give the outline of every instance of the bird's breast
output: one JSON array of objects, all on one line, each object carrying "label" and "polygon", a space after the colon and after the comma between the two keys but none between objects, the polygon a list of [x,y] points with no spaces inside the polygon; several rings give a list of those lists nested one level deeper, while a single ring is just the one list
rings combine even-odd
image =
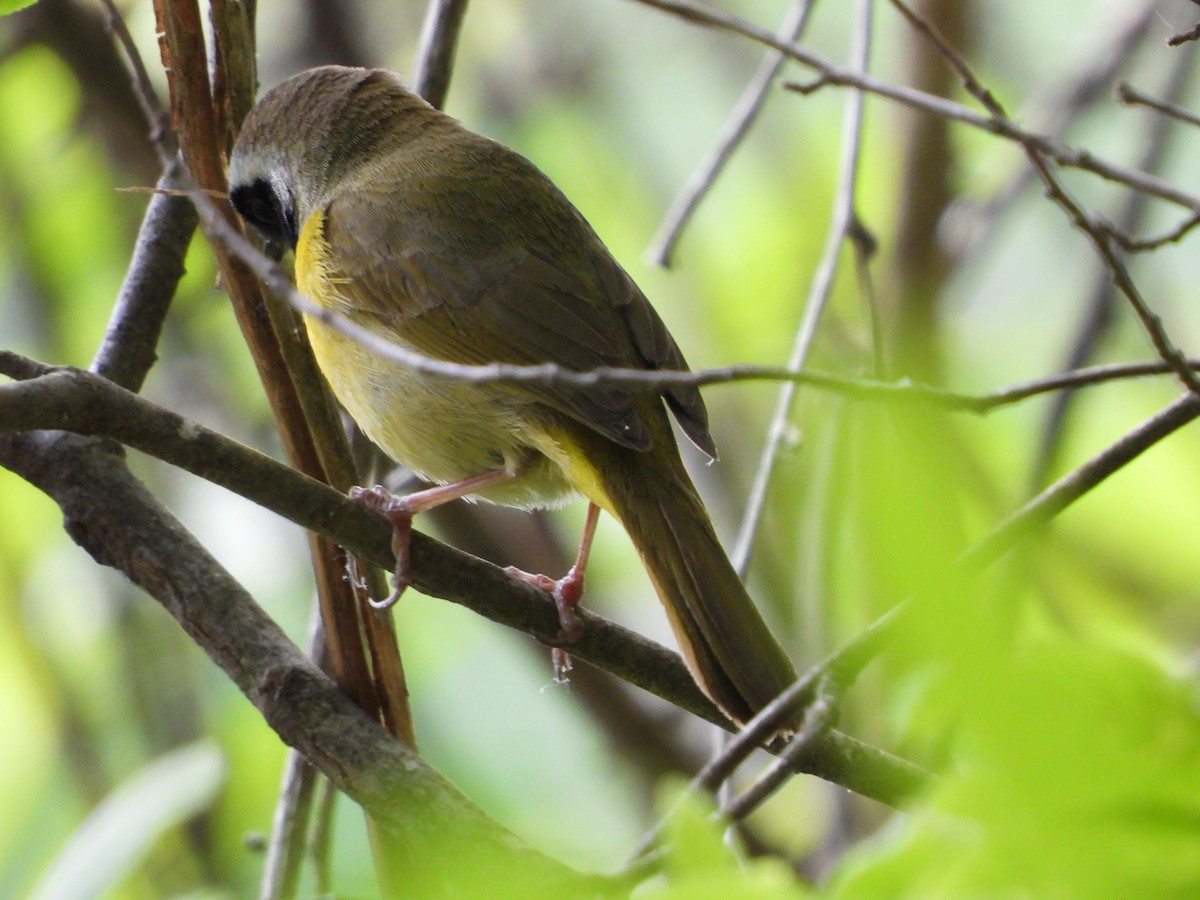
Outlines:
[{"label": "bird's breast", "polygon": [[[575,493],[563,470],[543,452],[547,438],[533,403],[493,383],[476,383],[427,374],[388,359],[331,324],[306,315],[306,326],[317,363],[338,399],[367,436],[388,455],[430,482],[447,484],[503,466],[518,477],[479,493],[478,499],[527,508],[557,505]],[[346,308],[314,233],[314,221],[309,220],[295,251],[297,284],[302,293],[326,309]],[[400,332],[392,333],[382,325],[371,329],[377,337],[410,350]]]}]

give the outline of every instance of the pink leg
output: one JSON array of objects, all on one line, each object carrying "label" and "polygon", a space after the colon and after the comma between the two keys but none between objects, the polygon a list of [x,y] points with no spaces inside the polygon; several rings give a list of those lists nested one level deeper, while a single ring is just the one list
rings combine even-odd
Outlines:
[{"label": "pink leg", "polygon": [[449,484],[430,488],[399,497],[393,496],[380,485],[370,488],[354,487],[349,491],[350,498],[384,516],[393,526],[392,548],[397,560],[393,578],[393,590],[389,596],[381,601],[371,600],[371,605],[379,610],[389,608],[398,600],[410,583],[410,548],[413,516],[448,502],[468,495],[486,487],[509,480],[516,476],[504,468],[498,468]]},{"label": "pink leg", "polygon": [[[563,643],[569,643],[577,639],[582,632],[582,625],[574,612],[583,595],[585,571],[600,511],[596,504],[590,504],[576,559],[564,578],[554,580],[547,576],[527,573],[514,567],[507,567],[506,572],[550,593],[554,600],[559,613],[560,629],[557,640]],[[554,656],[556,672],[560,674],[571,667],[565,655],[559,648]]]}]

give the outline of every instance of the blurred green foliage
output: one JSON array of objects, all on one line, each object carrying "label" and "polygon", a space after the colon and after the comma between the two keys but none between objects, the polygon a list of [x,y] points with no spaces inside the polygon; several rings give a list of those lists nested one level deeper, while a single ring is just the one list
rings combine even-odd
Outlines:
[{"label": "blurred green foliage", "polygon": [[[951,561],[1033,493],[1028,479],[1048,402],[1040,399],[981,418],[856,400],[801,390],[755,556],[751,583],[802,665],[819,657],[915,590],[925,598],[891,648],[846,699],[841,728],[937,771],[937,787],[902,815],[800,778],[751,821],[761,842],[803,860],[804,880],[779,861],[747,861],[724,847],[706,809],[689,803],[670,827],[664,876],[644,888],[647,896],[1180,897],[1200,895],[1200,721],[1194,667],[1200,622],[1194,540],[1200,514],[1197,434],[1185,429],[1122,471],[977,580],[947,581]],[[641,257],[663,211],[711,141],[760,56],[750,44],[691,28],[632,2],[477,2],[468,17],[449,111],[529,155],[563,187],[654,301],[696,367],[785,360],[826,234],[838,165],[842,94],[771,95],[765,115],[691,225],[672,271],[649,268]],[[285,750],[251,707],[152,601],[88,560],[63,534],[58,509],[16,476],[0,473],[0,804],[0,896],[20,896],[69,876],[101,874],[74,854],[115,808],[124,842],[100,891],[110,897],[253,895],[263,864],[253,836],[268,833]],[[396,614],[422,753],[480,806],[536,846],[582,870],[616,869],[654,818],[656,769],[616,738],[576,693],[555,686],[542,648],[437,600],[408,595]],[[90,95],[57,53],[27,36],[32,8],[1,22],[0,89],[0,345],[49,362],[86,366],[104,329],[146,197],[117,189],[152,184],[156,173],[134,170],[89,125]],[[987,242],[957,262],[939,293],[937,337],[948,387],[980,391],[1058,370],[1099,270],[1085,240],[1033,189],[999,220]],[[154,400],[270,452],[278,452],[253,369],[216,284],[208,250],[197,240],[147,392]],[[305,641],[312,586],[300,530],[189,476],[137,457],[134,467],[301,644]],[[974,56],[986,81],[1012,108],[1081,67],[1131,3],[1046,1],[979,5]],[[695,473],[724,534],[733,533],[774,400],[775,387],[752,382],[707,391],[723,463]],[[905,128],[894,107],[869,102],[857,213],[882,246],[871,270],[879,294],[887,294]],[[1079,464],[1177,396],[1173,382],[1163,379],[1094,387],[1080,395],[1058,450],[1055,476]],[[603,522],[588,590],[592,606],[662,640],[666,626],[620,529]],[[818,366],[858,375],[872,372],[870,316],[847,253],[813,357]],[[1181,346],[1197,344],[1192,245],[1187,241],[1136,262],[1134,272]],[[370,61],[409,71],[423,4],[353,4],[359,46]],[[961,194],[979,199],[1006,182],[1020,154],[979,133],[953,130]],[[330,867],[340,897],[375,892],[362,817],[346,800],[337,804]],[[260,3],[264,85],[307,63],[295,4]],[[1134,157],[1146,117],[1101,100],[1069,136],[1124,163]],[[161,785],[130,804],[130,788],[177,765],[184,746],[203,747],[207,775],[181,794]],[[880,76],[904,82],[907,30],[882,5],[876,55]],[[1099,359],[1145,359],[1152,350],[1121,306]],[[821,5],[811,43],[833,58],[843,55],[850,4]],[[1148,91],[1172,60],[1156,28],[1129,68]],[[1193,137],[1182,136],[1162,175],[1198,191]],[[708,739],[646,701],[643,714],[702,756]],[[152,19],[145,4],[129,9],[130,25],[149,63],[157,63]],[[1106,212],[1122,192],[1075,175],[1070,184]],[[569,509],[551,519],[561,533],[576,535],[583,510]],[[740,1],[727,7],[768,23],[780,10]],[[1169,228],[1174,213],[1155,208],[1149,224]]]}]

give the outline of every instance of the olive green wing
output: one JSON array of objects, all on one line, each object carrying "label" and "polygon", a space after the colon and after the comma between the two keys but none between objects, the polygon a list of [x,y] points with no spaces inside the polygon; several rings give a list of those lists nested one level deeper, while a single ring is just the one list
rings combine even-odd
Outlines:
[{"label": "olive green wing", "polygon": [[[573,206],[529,161],[495,143],[460,130],[451,148],[407,147],[389,161],[387,178],[377,170],[336,197],[325,210],[324,226],[331,280],[337,282],[348,315],[396,337],[411,348],[430,357],[464,364],[507,363],[518,365],[554,364],[566,370],[587,371],[602,367],[686,369],[686,363],[661,319]],[[502,389],[539,401],[629,448],[648,450],[652,431],[643,419],[649,408],[628,385],[599,384],[584,387],[514,381]],[[715,456],[700,392],[688,385],[663,392],[688,435],[705,451]]]}]

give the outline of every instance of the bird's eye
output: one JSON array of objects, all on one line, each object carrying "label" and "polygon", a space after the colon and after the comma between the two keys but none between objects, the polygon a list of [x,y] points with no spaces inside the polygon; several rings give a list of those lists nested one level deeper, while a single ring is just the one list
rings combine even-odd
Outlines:
[{"label": "bird's eye", "polygon": [[266,178],[259,178],[249,184],[239,185],[231,191],[230,198],[232,205],[243,218],[270,241],[284,244],[294,248],[298,237],[295,220],[294,203],[290,196],[282,197]]}]

